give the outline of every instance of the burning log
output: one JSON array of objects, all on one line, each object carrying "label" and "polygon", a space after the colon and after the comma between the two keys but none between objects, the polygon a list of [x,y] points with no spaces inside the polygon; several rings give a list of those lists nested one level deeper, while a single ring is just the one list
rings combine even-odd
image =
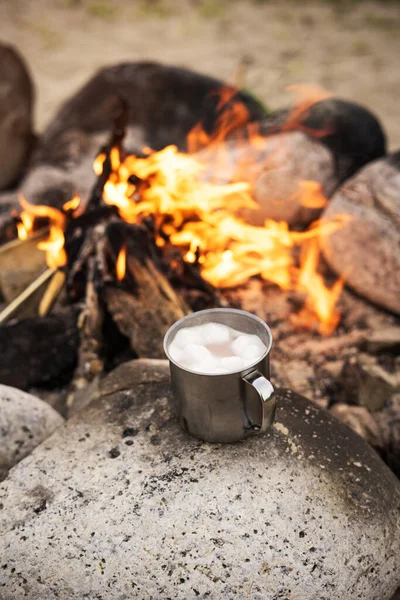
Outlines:
[{"label": "burning log", "polygon": [[[131,345],[140,357],[163,358],[162,340],[165,333],[174,322],[190,312],[189,308],[178,292],[173,289],[162,271],[161,263],[156,254],[154,246],[146,229],[138,225],[128,225],[113,223],[108,226],[107,238],[111,241],[116,238],[122,239],[122,247],[126,248],[127,255],[126,264],[126,272],[119,274],[122,280],[120,286],[106,285],[102,294],[107,310],[111,313],[121,332],[130,339]],[[123,281],[130,283],[124,290]]]}]

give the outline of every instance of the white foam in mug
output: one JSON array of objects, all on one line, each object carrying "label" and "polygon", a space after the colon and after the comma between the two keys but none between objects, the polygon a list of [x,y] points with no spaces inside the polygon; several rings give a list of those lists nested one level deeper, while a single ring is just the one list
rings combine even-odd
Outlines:
[{"label": "white foam in mug", "polygon": [[168,349],[171,358],[182,367],[199,373],[210,374],[235,372],[242,370],[258,361],[268,349],[257,335],[247,334],[220,323],[208,322],[201,325],[179,329]]}]

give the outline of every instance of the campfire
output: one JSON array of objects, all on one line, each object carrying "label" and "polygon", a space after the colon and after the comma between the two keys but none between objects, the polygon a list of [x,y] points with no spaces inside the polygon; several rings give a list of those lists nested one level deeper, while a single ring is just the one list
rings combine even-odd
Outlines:
[{"label": "campfire", "polygon": [[[366,407],[371,397],[352,408],[364,392],[350,381],[354,375],[360,383],[370,372],[370,362],[363,362],[371,344],[384,344],[384,355],[372,358],[383,399],[395,391],[393,350],[397,342],[371,342],[379,332],[395,325],[395,318],[348,291],[346,273],[355,274],[351,259],[334,273],[326,260],[329,241],[358,220],[346,210],[330,211],[332,193],[361,166],[381,153],[380,145],[363,158],[359,150],[368,144],[350,132],[352,121],[321,117],[322,107],[349,110],[323,90],[307,87],[300,88],[294,107],[263,120],[235,88],[223,85],[216,89],[212,81],[213,119],[209,115],[183,129],[185,138],[169,144],[162,136],[143,136],[146,143],[131,150],[132,100],[126,101],[122,92],[107,103],[108,136],[92,147],[93,180],[85,193],[72,191],[59,203],[61,185],[38,198],[23,187],[19,194],[20,209],[12,213],[19,240],[3,245],[2,256],[20,251],[22,264],[37,245],[48,266],[35,271],[40,275],[17,294],[11,294],[0,315],[0,339],[10,340],[0,373],[5,383],[54,395],[63,413],[71,414],[85,404],[88,386],[96,385],[100,377],[120,363],[133,358],[163,358],[162,339],[169,326],[191,311],[224,306],[252,311],[270,324],[276,342],[271,363],[273,383],[299,391],[324,407],[329,407],[374,445],[393,464],[397,441],[386,443]],[[22,309],[34,297],[35,317],[21,320]],[[329,175],[333,161],[322,141],[335,151],[335,176]],[[351,138],[347,155],[339,144]],[[374,131],[375,120],[361,130]],[[167,90],[178,86],[166,79]],[[57,144],[57,127],[53,127],[54,140]],[[374,408],[385,403],[373,400]],[[167,77],[182,77],[173,71]],[[385,376],[380,367],[390,369]],[[299,147],[305,150],[299,160]]]},{"label": "campfire", "polygon": [[[254,198],[252,181],[244,180],[247,172],[253,180],[258,171],[269,167],[264,150],[265,141],[256,129],[245,106],[233,98],[233,91],[224,88],[220,91],[219,116],[214,130],[208,135],[200,122],[188,134],[188,152],[180,152],[173,144],[157,152],[145,147],[141,156],[127,154],[123,148],[125,114],[120,113],[107,149],[99,154],[93,165],[98,180],[89,200],[83,201],[76,195],[59,210],[48,206],[34,206],[21,196],[20,201],[22,208],[17,225],[19,239],[26,239],[35,229],[35,222],[48,219],[49,236],[37,246],[46,253],[47,267],[65,272],[70,300],[79,300],[83,269],[87,273],[94,244],[95,230],[100,224],[105,233],[96,241],[101,247],[101,254],[95,270],[101,268],[104,282],[119,282],[129,291],[130,277],[126,274],[127,238],[135,239],[139,226],[148,233],[150,252],[160,260],[170,281],[180,277],[182,287],[186,271],[194,273],[197,280],[205,280],[200,287],[218,290],[240,286],[256,275],[282,289],[296,292],[303,297],[303,307],[290,317],[298,327],[316,329],[325,336],[333,332],[340,318],[336,305],[343,286],[343,278],[328,287],[319,271],[319,237],[328,235],[342,225],[343,219],[317,220],[305,231],[293,231],[285,221],[265,220],[263,227],[247,223],[240,214],[243,209],[257,211],[258,205]],[[300,182],[297,194],[300,203],[309,208],[322,208],[326,203],[320,183],[305,180]],[[115,247],[107,238],[107,227],[117,228],[121,224]],[[228,144],[229,134],[241,126],[243,133]],[[230,182],[218,182],[218,173],[230,172]],[[289,128],[298,110],[297,106],[287,120]],[[233,154],[240,156],[232,167]],[[137,226],[129,228],[121,223]]]}]

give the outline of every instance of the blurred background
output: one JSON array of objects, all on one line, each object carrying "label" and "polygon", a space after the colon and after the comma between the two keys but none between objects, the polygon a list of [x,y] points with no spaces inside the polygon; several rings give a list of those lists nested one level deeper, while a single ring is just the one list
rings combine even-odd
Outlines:
[{"label": "blurred background", "polygon": [[395,1],[376,1],[328,0],[322,1],[218,0],[0,0],[0,41],[15,45],[28,63],[36,87],[35,122],[36,131],[41,132],[62,102],[78,89],[99,67],[120,62],[150,59],[185,67],[244,86],[259,98],[268,108],[277,109],[290,103],[290,95],[284,92],[285,86],[295,83],[310,83],[322,85],[339,97],[360,103],[372,110],[381,119],[388,136],[389,150],[400,148],[400,121],[398,113],[400,86],[398,74],[400,50],[400,3]]}]

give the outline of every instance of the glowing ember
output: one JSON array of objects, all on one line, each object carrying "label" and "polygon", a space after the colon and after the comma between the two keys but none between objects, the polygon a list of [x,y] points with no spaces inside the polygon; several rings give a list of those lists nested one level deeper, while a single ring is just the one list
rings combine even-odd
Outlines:
[{"label": "glowing ember", "polygon": [[[258,205],[253,199],[251,182],[240,180],[236,171],[230,183],[223,184],[207,180],[207,166],[193,154],[181,152],[171,144],[157,153],[146,147],[144,158],[131,155],[121,158],[118,148],[113,148],[110,155],[111,174],[104,187],[103,198],[106,204],[116,206],[122,219],[129,223],[137,223],[149,216],[153,218],[157,246],[164,247],[167,240],[181,248],[186,262],[198,263],[202,276],[215,287],[224,288],[242,285],[251,277],[257,275],[278,285],[283,289],[299,291],[306,297],[304,310],[294,317],[300,326],[315,327],[316,317],[320,323],[320,333],[330,334],[339,321],[339,315],[335,307],[343,285],[340,280],[329,289],[317,271],[319,259],[318,238],[322,235],[328,235],[341,226],[343,220],[315,223],[306,232],[291,232],[287,223],[267,220],[262,227],[248,224],[237,214],[240,209],[257,209]],[[223,88],[217,109],[228,104],[228,109],[219,115],[216,129],[208,135],[200,123],[188,135],[188,147],[191,152],[210,146],[214,147],[216,160],[229,161],[229,157],[218,154],[224,151],[224,145],[220,143],[233,128],[248,123],[249,116],[243,103],[232,102],[232,88]],[[63,246],[66,214],[51,207],[29,205],[25,200],[21,199],[23,210],[18,230],[21,238],[32,230],[33,218],[46,216],[49,220],[50,230],[49,239],[38,246],[46,251],[48,266],[62,266],[67,262]],[[296,194],[303,205],[312,208],[322,208],[326,202],[320,184],[313,181],[302,181]],[[259,149],[266,141],[257,134],[254,124],[249,124],[245,133],[255,149]],[[118,281],[124,278],[126,266],[126,246],[119,253],[116,265],[116,274]],[[300,110],[310,105],[316,98],[314,89],[311,102],[309,93],[292,112],[287,124],[292,125]],[[101,175],[106,155],[101,153],[95,160],[94,168],[96,175]],[[62,207],[65,212],[75,211],[79,206],[79,198],[75,197]],[[302,246],[300,266],[296,262],[292,253],[295,246]]]},{"label": "glowing ember", "polygon": [[123,245],[118,255],[118,257],[116,263],[116,272],[117,280],[121,282],[124,278],[126,270],[126,254],[127,252],[126,245]]}]

